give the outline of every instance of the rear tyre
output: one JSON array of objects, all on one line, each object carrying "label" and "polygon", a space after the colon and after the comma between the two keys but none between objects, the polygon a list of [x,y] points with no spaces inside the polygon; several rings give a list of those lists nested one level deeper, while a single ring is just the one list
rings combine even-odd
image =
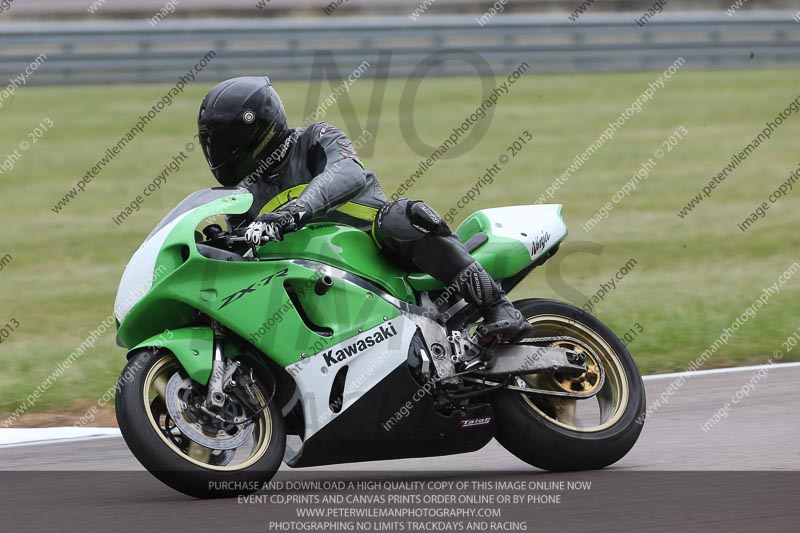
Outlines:
[{"label": "rear tyre", "polygon": [[[198,430],[197,434],[210,437],[209,446],[203,446],[188,437],[178,426],[166,406],[165,397],[175,390],[175,383],[182,383],[178,402],[204,396],[206,388],[187,378],[174,355],[167,350],[147,348],[133,355],[123,371],[118,384],[116,398],[116,416],[124,440],[140,463],[157,478],[174,489],[196,498],[220,498],[252,493],[262,489],[264,484],[272,478],[281,464],[285,448],[285,433],[282,415],[273,402],[266,401],[271,395],[257,379],[254,394],[264,408],[252,425],[252,432],[233,425],[219,428],[218,434],[202,418],[191,419],[189,409],[184,409],[181,414]],[[243,431],[244,442],[237,449],[214,449],[210,443],[219,434],[231,438],[227,444],[218,444],[222,448],[227,448],[238,431]],[[243,409],[233,404],[227,412],[242,414]],[[173,384],[168,386],[168,382],[176,375]]]},{"label": "rear tyre", "polygon": [[[506,389],[498,390],[492,401],[497,425],[496,438],[501,445],[520,459],[538,468],[553,471],[567,471],[597,469],[613,464],[626,455],[636,442],[643,426],[646,404],[643,382],[633,358],[617,336],[595,317],[570,304],[546,299],[528,299],[514,304],[533,327],[533,337],[572,337],[588,345],[600,360],[598,361],[580,345],[563,340],[550,341],[549,345],[583,352],[587,357],[587,373],[581,376],[566,376],[555,373],[527,376],[516,384],[541,389],[584,393],[597,392],[595,396],[581,400],[529,394]],[[605,381],[600,380],[600,364],[605,372]]]}]

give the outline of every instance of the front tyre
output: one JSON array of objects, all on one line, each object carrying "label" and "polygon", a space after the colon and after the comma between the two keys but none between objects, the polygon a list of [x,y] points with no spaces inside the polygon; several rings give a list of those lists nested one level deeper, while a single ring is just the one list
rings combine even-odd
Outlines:
[{"label": "front tyre", "polygon": [[[583,352],[587,357],[587,372],[579,377],[548,373],[517,378],[516,385],[560,392],[595,393],[592,397],[581,399],[525,393],[504,389],[497,392],[492,401],[497,425],[496,439],[508,450],[522,460],[538,468],[553,471],[565,471],[599,469],[617,462],[633,447],[642,429],[646,405],[644,386],[636,364],[628,351],[616,335],[595,317],[570,304],[546,299],[529,299],[514,303],[517,308],[534,328],[531,337],[549,337],[548,345]],[[600,365],[605,373],[605,380],[600,379]],[[588,352],[581,344],[588,345],[595,356]],[[582,341],[575,344],[564,337]]]},{"label": "front tyre", "polygon": [[225,424],[204,415],[201,410],[195,409],[204,397],[206,388],[190,380],[173,354],[165,349],[144,349],[131,357],[119,380],[116,396],[116,416],[124,440],[138,461],[158,479],[176,490],[197,498],[216,498],[256,492],[273,477],[281,463],[285,448],[285,431],[282,417],[264,386],[256,380],[253,393],[263,409],[256,413],[231,396],[221,415],[228,420],[247,418],[248,413],[256,418],[249,424]]}]

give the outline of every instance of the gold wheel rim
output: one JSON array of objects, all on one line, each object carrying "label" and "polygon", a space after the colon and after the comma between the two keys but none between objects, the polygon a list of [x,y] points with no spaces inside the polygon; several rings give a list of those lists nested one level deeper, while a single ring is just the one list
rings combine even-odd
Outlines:
[{"label": "gold wheel rim", "polygon": [[[252,437],[257,440],[250,455],[246,460],[234,465],[215,465],[199,460],[180,449],[176,444],[166,437],[151,409],[150,392],[163,397],[158,391],[159,387],[164,390],[166,381],[181,367],[173,354],[168,354],[159,359],[149,371],[144,381],[142,398],[149,422],[159,437],[169,448],[183,459],[204,469],[229,472],[242,470],[250,466],[262,458],[268,449],[272,438],[272,423],[269,409],[263,409],[261,418],[256,422]],[[265,400],[259,389],[255,386],[254,391],[262,405]],[[202,447],[205,451],[208,448]]]},{"label": "gold wheel rim", "polygon": [[596,391],[601,385],[601,369],[600,362],[596,360],[594,356],[583,347],[572,342],[568,341],[555,341],[550,344],[552,347],[568,349],[584,356],[587,369],[580,377],[558,372],[548,375],[549,380],[552,385],[564,392],[569,392],[584,395],[588,395]]},{"label": "gold wheel rim", "polygon": [[[607,341],[586,325],[559,315],[540,315],[528,318],[538,335],[549,336],[565,336],[572,337],[588,345],[598,357],[605,372],[605,382],[595,396],[582,400],[566,398],[538,396],[538,400],[549,403],[555,416],[550,415],[537,405],[528,394],[520,394],[526,404],[541,417],[555,425],[571,431],[586,433],[594,433],[610,428],[620,420],[628,404],[629,394],[627,375],[618,357]],[[601,420],[599,424],[587,427],[578,426],[574,419],[578,401],[586,402],[595,401],[599,403]],[[547,375],[529,375],[522,378],[529,386],[546,390],[565,391],[565,382],[561,379]],[[590,373],[597,364],[589,352],[567,341],[554,341],[550,346],[574,348],[585,354]],[[598,383],[588,390],[594,390]],[[580,390],[575,392],[583,393],[587,391]]]}]

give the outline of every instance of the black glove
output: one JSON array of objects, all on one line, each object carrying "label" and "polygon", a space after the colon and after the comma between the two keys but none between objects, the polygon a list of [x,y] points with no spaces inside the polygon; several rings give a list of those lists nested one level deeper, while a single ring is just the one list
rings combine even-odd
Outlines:
[{"label": "black glove", "polygon": [[306,203],[293,200],[280,208],[276,211],[259,214],[254,221],[248,227],[245,233],[245,237],[250,244],[259,245],[271,241],[282,241],[284,234],[298,230],[304,222],[311,218],[311,212]]}]

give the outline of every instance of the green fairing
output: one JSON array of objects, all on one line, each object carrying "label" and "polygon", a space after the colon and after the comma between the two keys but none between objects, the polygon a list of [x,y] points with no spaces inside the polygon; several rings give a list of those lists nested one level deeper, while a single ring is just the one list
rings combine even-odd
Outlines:
[{"label": "green fairing", "polygon": [[143,341],[132,349],[131,352],[147,347],[162,347],[172,352],[192,379],[202,384],[206,384],[210,375],[212,363],[214,338],[212,329],[203,327],[191,327],[172,330],[168,330]]},{"label": "green fairing", "polygon": [[[219,213],[236,214],[246,211],[252,199],[249,193],[220,199],[191,211],[174,227],[165,241],[156,261],[156,271],[163,272],[153,283],[153,288],[131,309],[118,329],[118,339],[125,346],[137,345],[167,328],[179,328],[191,321],[197,311],[222,322],[282,366],[286,366],[358,334],[359,328],[366,330],[401,314],[398,309],[371,292],[351,284],[334,281],[333,287],[323,296],[316,296],[314,287],[321,274],[315,270],[294,264],[279,257],[296,258],[300,255],[288,245],[284,254],[273,254],[272,260],[237,262],[214,260],[202,256],[193,244],[194,232],[200,222]],[[289,297],[287,287],[291,287],[305,312],[309,325],[302,318]],[[336,246],[330,246],[330,253],[338,253]],[[320,334],[319,328],[324,328],[330,335]],[[334,264],[333,258],[328,258],[327,264]],[[262,248],[268,248],[276,243],[269,243]],[[318,260],[326,258],[320,253]]]},{"label": "green fairing", "polygon": [[271,243],[259,249],[259,257],[266,259],[289,258],[303,259],[322,262],[343,270],[351,272],[380,286],[392,295],[409,303],[416,303],[415,293],[405,279],[406,273],[383,256],[371,237],[367,233],[349,226],[325,223],[307,225],[303,230],[285,235],[284,241]]},{"label": "green fairing", "polygon": [[[416,304],[415,291],[442,289],[442,283],[426,275],[405,273],[382,256],[373,241],[366,233],[351,227],[327,223],[312,224],[286,236],[285,241],[268,243],[259,249],[259,261],[226,261],[208,258],[200,254],[195,244],[195,231],[216,220],[210,218],[222,214],[240,214],[246,212],[253,200],[249,193],[232,191],[230,195],[193,208],[174,218],[155,260],[156,277],[150,290],[131,308],[118,328],[118,343],[124,346],[147,346],[157,340],[176,354],[195,380],[205,383],[208,378],[213,341],[209,329],[185,327],[196,322],[198,312],[225,325],[281,366],[288,366],[398,316],[401,310],[372,292],[335,278],[332,288],[320,297],[313,290],[322,273],[309,267],[296,264],[291,260],[305,259],[345,270],[372,282],[401,300]],[[478,232],[485,232],[490,238],[472,254],[496,280],[512,276],[530,264],[530,253],[520,241],[494,235],[487,216],[479,211],[466,219],[455,232],[463,242]],[[168,343],[160,337],[166,328],[176,334]],[[197,346],[201,346],[200,355],[192,355]],[[231,351],[229,344],[225,355],[236,357]],[[303,315],[298,312],[295,301],[302,307]]]},{"label": "green fairing", "polygon": [[[517,273],[531,263],[531,255],[525,246],[519,241],[494,235],[489,220],[481,211],[472,214],[463,221],[455,231],[455,233],[463,243],[477,233],[484,232],[489,236],[489,240],[470,254],[477,260],[494,279],[502,279],[510,277]],[[409,274],[408,281],[415,290],[422,292],[442,289],[445,285],[427,274]]]}]

